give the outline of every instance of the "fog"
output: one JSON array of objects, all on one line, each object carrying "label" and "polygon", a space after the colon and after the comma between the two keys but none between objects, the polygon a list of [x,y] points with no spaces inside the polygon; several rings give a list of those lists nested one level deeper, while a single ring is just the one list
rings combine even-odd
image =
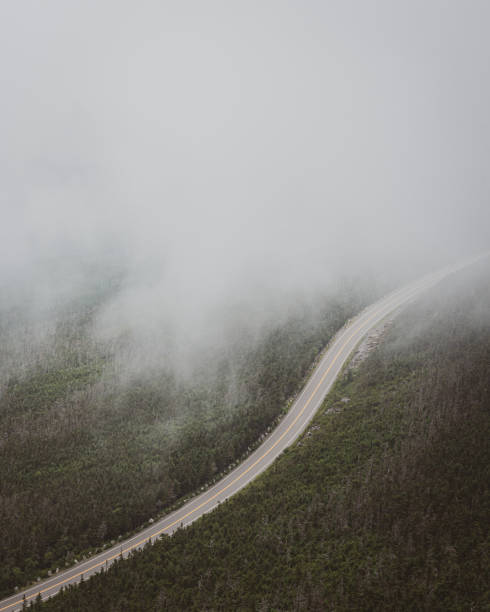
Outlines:
[{"label": "fog", "polygon": [[456,1],[228,2],[16,2],[8,0],[0,4],[0,209],[0,281],[4,304],[23,304],[33,316],[64,300],[82,295],[95,276],[122,278],[120,288],[98,313],[95,330],[102,339],[129,328],[148,344],[220,342],[239,318],[257,331],[266,319],[282,317],[290,306],[334,289],[346,279],[369,279],[386,287],[448,262],[488,249],[490,242],[490,121],[490,74],[489,3]]}]

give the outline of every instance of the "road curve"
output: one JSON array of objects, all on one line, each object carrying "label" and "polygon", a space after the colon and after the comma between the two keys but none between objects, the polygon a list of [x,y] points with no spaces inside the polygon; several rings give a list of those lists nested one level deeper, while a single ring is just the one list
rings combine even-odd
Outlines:
[{"label": "road curve", "polygon": [[206,491],[190,500],[179,509],[157,521],[134,536],[72,567],[30,587],[0,602],[0,612],[21,610],[24,599],[28,603],[40,594],[42,599],[50,598],[67,585],[77,583],[108,566],[120,556],[126,557],[130,552],[158,539],[163,534],[171,534],[180,527],[188,525],[243,488],[261,473],[301,434],[320,406],[346,361],[361,339],[386,316],[413,300],[422,292],[438,283],[442,278],[474,262],[474,259],[438,271],[389,294],[364,310],[339,331],[329,345],[306,384],[283,419],[258,448],[233,470]]}]

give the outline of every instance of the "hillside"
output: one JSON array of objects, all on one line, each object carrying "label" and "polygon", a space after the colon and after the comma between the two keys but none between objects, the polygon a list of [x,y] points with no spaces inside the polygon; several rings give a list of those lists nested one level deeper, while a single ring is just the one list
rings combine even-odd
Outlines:
[{"label": "hillside", "polygon": [[101,308],[118,291],[120,279],[101,277],[100,271],[91,269],[92,285],[85,282],[84,292],[58,305],[36,328],[22,310],[4,308],[0,315],[0,360],[2,364],[0,392],[0,431],[4,432],[0,444],[0,594],[9,595],[13,589],[66,566],[144,524],[218,476],[256,444],[261,434],[277,420],[329,338],[366,300],[359,289],[345,291],[314,305],[299,307],[282,320],[268,324],[256,340],[238,331],[234,342],[204,355],[200,368],[185,376],[164,364],[153,363],[151,367],[139,367],[134,341],[123,332],[109,339],[102,339],[93,332]]},{"label": "hillside", "polygon": [[449,279],[396,318],[382,344],[354,369],[346,370],[305,435],[275,463],[266,475],[202,520],[122,562],[100,575],[35,608],[45,610],[404,610],[485,610],[490,608],[490,407],[488,384],[490,377],[490,290],[488,265],[483,264]]}]

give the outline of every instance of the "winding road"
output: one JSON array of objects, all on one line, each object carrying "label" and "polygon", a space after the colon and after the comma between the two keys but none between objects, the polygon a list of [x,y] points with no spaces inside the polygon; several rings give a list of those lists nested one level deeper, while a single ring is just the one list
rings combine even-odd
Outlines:
[{"label": "winding road", "polygon": [[157,521],[134,536],[74,566],[32,586],[0,602],[0,612],[21,610],[24,599],[28,603],[40,594],[42,599],[50,598],[67,585],[77,583],[108,566],[120,556],[126,557],[130,552],[158,539],[163,534],[171,534],[180,527],[188,525],[246,486],[260,474],[301,434],[320,406],[342,368],[355,348],[365,335],[388,315],[393,313],[450,274],[472,263],[474,259],[438,271],[389,294],[367,308],[347,323],[333,338],[307,382],[287,413],[277,426],[265,439],[262,444],[241,463],[218,482],[202,493],[186,502],[181,508]]}]

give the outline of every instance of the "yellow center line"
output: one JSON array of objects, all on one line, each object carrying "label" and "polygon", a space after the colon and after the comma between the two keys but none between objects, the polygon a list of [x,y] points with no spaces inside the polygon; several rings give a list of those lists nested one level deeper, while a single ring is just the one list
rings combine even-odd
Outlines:
[{"label": "yellow center line", "polygon": [[[92,571],[151,540],[184,520],[215,499],[241,479],[260,462],[271,453],[276,446],[281,442],[294,426],[305,411],[344,349],[355,335],[363,330],[373,318],[379,315],[382,310],[387,308],[386,304],[368,317],[364,323],[356,330],[352,332],[333,358],[330,364],[321,377],[310,396],[294,419],[272,446],[268,449],[246,469],[225,486],[213,495],[185,514],[151,535],[141,539],[135,543],[111,556],[99,562],[95,563],[89,567],[54,584],[29,595],[25,596],[25,602],[55,588],[59,587],[87,573]],[[12,603],[0,608],[0,612],[19,604],[24,600],[20,600]],[[388,306],[388,312],[396,307]],[[416,294],[417,289],[413,288]]]}]

